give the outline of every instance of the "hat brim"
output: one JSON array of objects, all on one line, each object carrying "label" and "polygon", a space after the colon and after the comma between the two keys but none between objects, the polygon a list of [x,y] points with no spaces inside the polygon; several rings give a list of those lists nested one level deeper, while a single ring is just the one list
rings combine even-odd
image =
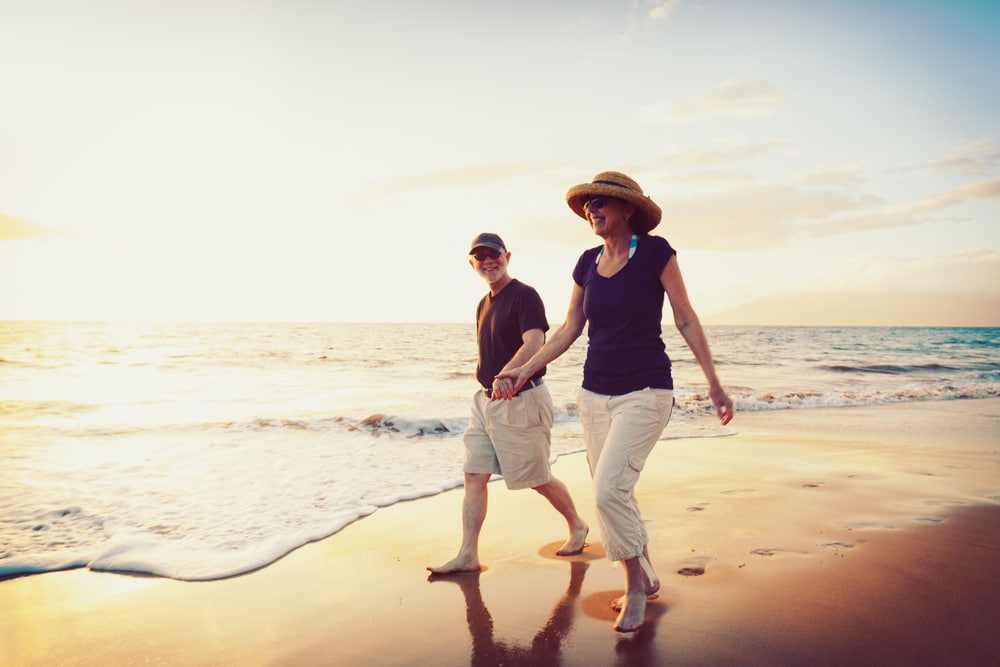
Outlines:
[{"label": "hat brim", "polygon": [[496,244],[488,242],[483,242],[477,244],[471,248],[469,254],[473,255],[477,248],[486,247],[503,252],[506,252],[505,248],[501,245]]},{"label": "hat brim", "polygon": [[637,194],[623,187],[601,183],[586,183],[572,187],[567,191],[566,200],[570,208],[581,218],[587,218],[584,208],[584,204],[594,197],[603,196],[619,199],[632,203],[637,207],[637,211],[632,221],[637,231],[648,232],[655,228],[661,221],[662,213],[660,207],[647,196]]}]

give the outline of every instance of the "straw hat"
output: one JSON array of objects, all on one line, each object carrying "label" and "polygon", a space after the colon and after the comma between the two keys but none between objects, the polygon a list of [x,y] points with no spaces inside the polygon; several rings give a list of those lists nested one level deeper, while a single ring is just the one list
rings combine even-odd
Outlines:
[{"label": "straw hat", "polygon": [[566,195],[566,200],[571,209],[582,218],[586,219],[584,203],[597,196],[613,197],[632,203],[637,207],[637,211],[631,220],[631,224],[636,232],[646,233],[655,228],[660,222],[662,213],[660,207],[647,196],[643,194],[641,187],[631,178],[620,172],[608,171],[597,174],[590,183],[577,185],[569,189]]}]

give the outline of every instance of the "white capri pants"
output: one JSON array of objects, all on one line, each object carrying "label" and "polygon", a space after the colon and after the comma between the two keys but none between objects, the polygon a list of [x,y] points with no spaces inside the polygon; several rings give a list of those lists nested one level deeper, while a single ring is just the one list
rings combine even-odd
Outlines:
[{"label": "white capri pants", "polygon": [[673,390],[647,388],[619,396],[608,396],[581,389],[578,395],[578,407],[581,420],[588,462],[593,480],[597,513],[608,558],[615,561],[639,556],[649,540],[634,492],[635,486],[648,456],[668,422],[673,408]]}]

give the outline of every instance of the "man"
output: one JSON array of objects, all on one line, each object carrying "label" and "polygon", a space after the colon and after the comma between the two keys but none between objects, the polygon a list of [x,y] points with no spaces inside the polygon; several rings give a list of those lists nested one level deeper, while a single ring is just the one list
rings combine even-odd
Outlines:
[{"label": "man", "polygon": [[479,350],[477,377],[483,388],[475,394],[469,427],[464,434],[466,461],[464,468],[463,537],[458,556],[439,566],[426,568],[434,574],[480,571],[478,541],[487,510],[488,483],[492,474],[502,474],[509,490],[532,488],[546,498],[567,521],[570,537],[556,553],[562,556],[578,554],[583,550],[589,527],[579,516],[566,486],[551,474],[549,459],[554,410],[549,390],[542,382],[544,367],[509,400],[500,400],[501,394],[510,395],[509,387],[494,378],[503,371],[520,366],[542,347],[548,326],[542,301],[534,289],[509,276],[508,265],[511,255],[498,235],[483,232],[472,241],[469,263],[489,285],[489,293],[482,298],[477,307],[477,338]]}]

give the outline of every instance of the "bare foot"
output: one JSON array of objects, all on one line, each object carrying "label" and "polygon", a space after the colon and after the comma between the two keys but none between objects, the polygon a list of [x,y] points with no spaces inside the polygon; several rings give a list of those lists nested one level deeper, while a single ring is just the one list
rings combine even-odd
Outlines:
[{"label": "bare foot", "polygon": [[[658,599],[657,594],[660,588],[660,581],[648,560],[644,556],[640,556],[640,566],[643,572],[645,586],[645,590],[647,599]],[[616,611],[621,611],[625,604],[627,594],[613,600],[610,604],[611,608]]]},{"label": "bare foot", "polygon": [[586,540],[589,533],[589,526],[583,523],[582,527],[573,530],[569,538],[566,542],[556,553],[557,556],[570,556],[580,554],[587,545]]},{"label": "bare foot", "polygon": [[614,627],[615,631],[624,633],[633,632],[639,629],[644,622],[646,606],[646,596],[641,592],[635,592],[633,593],[628,593],[622,598],[624,601],[622,608],[615,622]]},{"label": "bare foot", "polygon": [[[627,595],[622,595],[622,596],[611,601],[610,606],[614,611],[620,612],[625,604]],[[647,600],[655,600],[659,598],[658,594],[654,593],[648,593],[647,596]]]},{"label": "bare foot", "polygon": [[660,588],[660,581],[656,573],[648,559],[645,555],[640,555],[639,560],[640,566],[643,572],[646,588],[646,593],[647,597],[655,595]]},{"label": "bare foot", "polygon": [[437,567],[428,566],[426,569],[432,573],[438,575],[472,572],[478,572],[482,569],[477,558],[473,558],[460,555],[449,561]]}]

